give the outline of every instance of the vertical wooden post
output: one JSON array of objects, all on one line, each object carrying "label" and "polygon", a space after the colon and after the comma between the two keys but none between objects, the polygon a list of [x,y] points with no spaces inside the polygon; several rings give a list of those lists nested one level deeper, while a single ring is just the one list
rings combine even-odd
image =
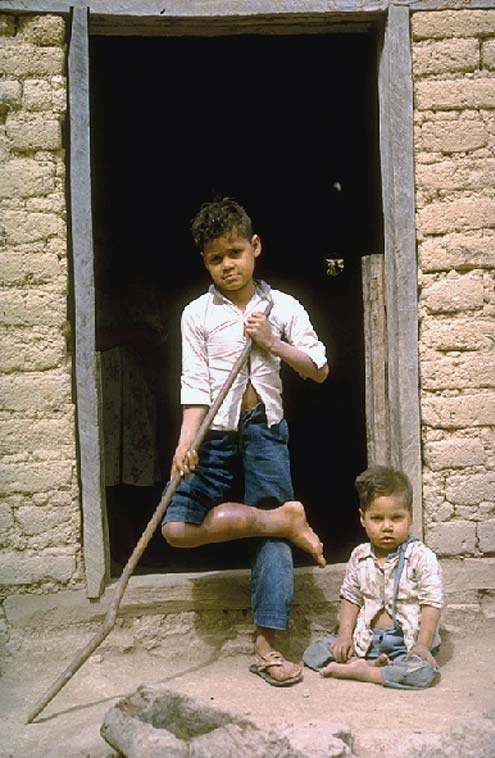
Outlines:
[{"label": "vertical wooden post", "polygon": [[103,590],[109,566],[106,518],[104,510],[104,484],[101,460],[102,446],[100,434],[97,371],[95,347],[95,290],[94,285],[91,201],[89,84],[89,54],[88,7],[74,7],[72,15],[68,67],[70,134],[69,172],[70,178],[70,202],[73,262],[75,311],[75,362],[83,533],[83,548],[88,598],[98,598]]},{"label": "vertical wooden post", "polygon": [[420,418],[419,405],[417,280],[413,136],[413,102],[409,7],[390,4],[379,64],[380,145],[384,217],[385,257],[385,287],[388,345],[388,388],[390,423],[391,464],[403,469],[410,477],[414,493],[414,527],[417,537],[422,535]]},{"label": "vertical wooden post", "polygon": [[367,449],[368,465],[389,465],[391,459],[388,396],[388,347],[385,305],[384,270],[384,255],[376,254],[363,257],[361,262],[364,328],[366,389],[365,393]]}]

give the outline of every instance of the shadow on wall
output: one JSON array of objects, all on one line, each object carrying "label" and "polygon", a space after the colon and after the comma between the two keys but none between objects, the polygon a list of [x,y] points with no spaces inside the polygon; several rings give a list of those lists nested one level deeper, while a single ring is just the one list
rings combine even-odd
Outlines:
[{"label": "shadow on wall", "polygon": [[[216,651],[218,657],[239,654],[254,655],[254,637],[255,629],[251,607],[251,584],[249,570],[212,572],[206,582],[204,577],[192,581],[192,604],[195,609],[194,618],[194,629],[208,648]],[[303,568],[296,570],[294,599],[288,631],[276,633],[275,645],[283,654],[295,661],[301,660],[303,652],[310,642],[325,632],[335,632],[337,624],[338,594],[342,577],[329,569]]]}]

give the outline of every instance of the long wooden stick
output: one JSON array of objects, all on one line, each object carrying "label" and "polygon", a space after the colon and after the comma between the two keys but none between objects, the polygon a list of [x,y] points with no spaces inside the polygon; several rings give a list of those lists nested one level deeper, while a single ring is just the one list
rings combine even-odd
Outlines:
[{"label": "long wooden stick", "polygon": [[[141,556],[161,521],[170,502],[181,480],[181,474],[176,474],[170,482],[164,495],[147,525],[128,561],[117,584],[115,593],[100,630],[74,658],[70,664],[65,670],[54,682],[28,715],[26,723],[31,723],[80,668],[112,630],[115,624],[120,603],[130,578]],[[202,422],[191,445],[190,450],[198,449],[204,438],[218,410],[247,359],[252,348],[252,340],[248,339],[246,344],[230,372],[217,397]],[[272,306],[271,301],[265,312],[266,317],[270,313]]]}]

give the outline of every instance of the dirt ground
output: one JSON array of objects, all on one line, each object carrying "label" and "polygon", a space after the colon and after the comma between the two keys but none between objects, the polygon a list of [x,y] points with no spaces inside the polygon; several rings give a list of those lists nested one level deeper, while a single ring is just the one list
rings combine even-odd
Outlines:
[{"label": "dirt ground", "polygon": [[[165,683],[170,687],[246,717],[261,725],[302,724],[318,719],[350,725],[354,738],[354,753],[365,758],[389,758],[408,735],[446,732],[454,726],[480,718],[495,719],[494,625],[474,635],[459,631],[445,637],[440,659],[442,677],[438,686],[422,692],[389,690],[372,684],[322,679],[316,673],[306,669],[304,681],[296,686],[284,689],[272,687],[248,671],[250,658],[243,656],[222,658],[200,666],[189,666],[178,660],[171,664],[155,654],[136,651],[127,654],[115,652],[95,653],[31,725],[24,724],[27,713],[69,662],[77,648],[66,649],[59,640],[37,640],[35,645],[26,643],[4,663],[0,685],[0,704],[2,717],[1,758],[38,758],[43,755],[52,758],[111,758],[116,755],[98,734],[105,712],[120,698],[133,692],[141,684]],[[495,744],[492,752],[478,758],[490,758],[495,755]]]}]

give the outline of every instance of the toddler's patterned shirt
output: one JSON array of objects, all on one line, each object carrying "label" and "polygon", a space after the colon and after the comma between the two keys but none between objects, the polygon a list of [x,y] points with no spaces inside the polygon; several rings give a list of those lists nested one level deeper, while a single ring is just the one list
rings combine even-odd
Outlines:
[{"label": "toddler's patterned shirt", "polygon": [[[354,650],[358,656],[365,657],[373,636],[372,622],[381,609],[385,609],[391,617],[395,570],[399,557],[398,551],[388,555],[384,562],[384,566],[380,566],[370,543],[363,543],[354,549],[349,560],[339,596],[360,607],[353,637]],[[416,540],[408,544],[405,554],[405,564],[400,580],[396,606],[396,619],[403,629],[405,643],[408,650],[412,648],[416,642],[420,626],[421,606],[426,605],[441,609],[443,604],[443,593],[441,568],[435,553],[420,541]],[[440,642],[437,628],[431,647],[437,646]]]}]

